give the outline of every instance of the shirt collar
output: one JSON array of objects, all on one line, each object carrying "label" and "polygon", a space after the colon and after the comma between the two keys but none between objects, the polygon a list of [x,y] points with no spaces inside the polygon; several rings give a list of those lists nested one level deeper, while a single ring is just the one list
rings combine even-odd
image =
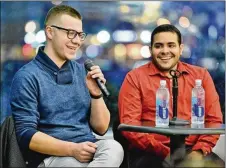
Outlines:
[{"label": "shirt collar", "polygon": [[45,69],[54,76],[55,79],[58,84],[68,84],[72,82],[72,74],[71,70],[70,61],[66,61],[60,69],[47,55],[44,51],[44,47],[46,46],[43,46],[39,48],[37,56],[34,58],[38,61],[47,68],[45,68]]},{"label": "shirt collar", "polygon": [[69,65],[69,61],[66,61],[60,69],[47,55],[44,51],[44,47],[46,46],[43,46],[39,48],[37,56],[34,58],[36,59],[48,68],[55,72],[59,72],[57,71],[62,70],[70,69]]},{"label": "shirt collar", "polygon": [[[148,66],[149,70],[149,75],[155,75],[159,74],[160,75],[165,76],[162,71],[161,71],[156,67],[152,61],[151,61]],[[177,70],[181,72],[182,74],[185,73],[189,73],[189,71],[187,70],[185,65],[180,60],[177,65]]]}]

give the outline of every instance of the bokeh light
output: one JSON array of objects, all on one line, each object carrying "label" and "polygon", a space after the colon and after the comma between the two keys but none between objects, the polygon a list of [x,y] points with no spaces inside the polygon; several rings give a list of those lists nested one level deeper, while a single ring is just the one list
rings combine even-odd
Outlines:
[{"label": "bokeh light", "polygon": [[119,42],[132,42],[136,41],[137,37],[136,32],[135,32],[131,30],[117,30],[113,33],[113,37],[114,41]]},{"label": "bokeh light", "polygon": [[37,32],[36,37],[36,41],[40,43],[44,43],[46,40],[46,38],[44,30],[41,30]]},{"label": "bokeh light", "polygon": [[123,13],[129,13],[130,9],[128,5],[121,5],[120,8],[120,12]]},{"label": "bokeh light", "polygon": [[150,50],[149,51],[149,46],[143,46],[140,51],[140,53],[143,58],[147,58],[151,57]]},{"label": "bokeh light", "polygon": [[24,42],[28,44],[31,44],[35,42],[36,38],[35,34],[30,32],[26,34],[24,38]]},{"label": "bokeh light", "polygon": [[26,23],[25,28],[25,32],[29,33],[33,33],[36,29],[37,26],[36,25],[35,21],[30,21]]},{"label": "bokeh light", "polygon": [[188,28],[190,26],[190,22],[188,18],[183,16],[179,18],[179,25],[184,28]]},{"label": "bokeh light", "polygon": [[151,41],[151,32],[147,30],[143,30],[145,31],[142,31],[140,35],[140,39],[145,43],[150,43]]},{"label": "bokeh light", "polygon": [[157,21],[157,25],[159,26],[165,24],[170,24],[170,21],[168,19],[164,18],[159,18]]},{"label": "bokeh light", "polygon": [[86,48],[86,53],[87,57],[92,58],[94,58],[98,56],[99,52],[99,46],[97,45],[91,45]]},{"label": "bokeh light", "polygon": [[107,43],[110,39],[110,35],[108,31],[103,30],[101,31],[97,34],[97,40],[101,43]]}]

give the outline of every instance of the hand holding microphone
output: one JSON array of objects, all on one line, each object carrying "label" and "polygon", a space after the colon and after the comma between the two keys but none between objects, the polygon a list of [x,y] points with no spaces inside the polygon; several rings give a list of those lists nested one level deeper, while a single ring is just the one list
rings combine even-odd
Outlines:
[{"label": "hand holding microphone", "polygon": [[110,94],[107,89],[105,85],[106,79],[105,79],[103,74],[100,68],[99,67],[99,66],[94,65],[94,64],[91,60],[87,59],[89,60],[86,60],[84,64],[86,69],[87,70],[89,71],[87,84],[89,89],[93,90],[97,90],[95,88],[95,86],[93,86],[92,81],[89,81],[89,74],[90,76],[90,77],[94,79],[97,85],[101,91],[104,95],[104,96],[108,97]]}]

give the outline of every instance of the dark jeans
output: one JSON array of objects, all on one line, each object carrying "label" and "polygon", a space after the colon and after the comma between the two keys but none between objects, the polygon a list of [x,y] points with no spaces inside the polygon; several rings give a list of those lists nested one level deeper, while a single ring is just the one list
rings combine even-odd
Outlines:
[{"label": "dark jeans", "polygon": [[[198,162],[192,161],[187,161],[187,162],[184,160],[177,161],[175,165],[174,166],[170,165],[169,158],[165,159],[163,159],[153,153],[145,152],[141,150],[137,149],[131,149],[128,157],[129,168],[157,168],[176,167],[199,167],[201,166],[198,165],[203,165],[200,167],[222,167],[222,168],[226,166],[225,165],[224,161],[220,158],[214,153],[213,152],[206,156],[205,155],[203,160]],[[189,154],[191,151],[191,147],[186,147],[186,154]]]}]

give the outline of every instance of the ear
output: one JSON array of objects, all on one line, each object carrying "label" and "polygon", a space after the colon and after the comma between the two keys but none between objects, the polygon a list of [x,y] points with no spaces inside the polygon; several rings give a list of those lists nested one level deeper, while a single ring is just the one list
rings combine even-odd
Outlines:
[{"label": "ear", "polygon": [[184,47],[184,44],[180,44],[180,55],[182,55]]},{"label": "ear", "polygon": [[53,32],[51,27],[49,26],[48,25],[45,29],[45,31],[47,39],[48,39],[52,40],[53,36]]}]

